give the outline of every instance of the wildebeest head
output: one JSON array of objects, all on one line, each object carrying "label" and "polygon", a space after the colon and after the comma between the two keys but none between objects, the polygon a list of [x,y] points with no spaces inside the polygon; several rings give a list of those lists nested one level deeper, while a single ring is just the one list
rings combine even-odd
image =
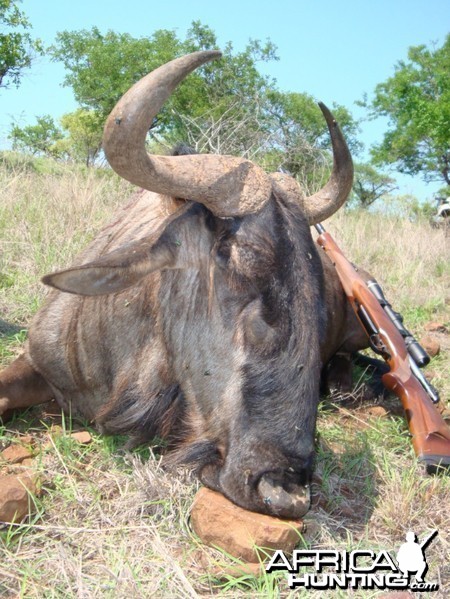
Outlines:
[{"label": "wildebeest head", "polygon": [[188,73],[221,53],[211,51],[194,53],[172,61],[146,76],[125,94],[111,114],[105,127],[104,148],[110,164],[121,176],[150,191],[180,200],[155,230],[87,264],[47,276],[44,281],[64,291],[91,296],[116,293],[139,284],[148,295],[151,335],[158,335],[167,353],[167,379],[179,387],[181,399],[177,421],[184,459],[197,462],[201,481],[248,509],[289,517],[300,517],[308,507],[306,487],[311,473],[320,372],[320,342],[326,326],[322,268],[308,226],[331,215],[345,200],[352,184],[352,163],[345,141],[327,108],[321,106],[331,134],[334,153],[333,173],[323,190],[305,199],[294,179],[282,174],[269,175],[248,160],[231,156],[203,155],[150,156],[145,149],[145,136],[159,108]]}]

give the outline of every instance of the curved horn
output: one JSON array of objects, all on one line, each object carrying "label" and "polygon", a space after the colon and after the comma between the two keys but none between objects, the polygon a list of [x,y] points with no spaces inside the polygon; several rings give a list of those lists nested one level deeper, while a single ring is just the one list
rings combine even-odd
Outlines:
[{"label": "curved horn", "polygon": [[165,156],[150,156],[145,150],[145,138],[155,116],[179,83],[192,71],[206,62],[221,56],[220,51],[204,51],[193,53],[174,60],[158,68],[137,82],[119,101],[107,119],[104,132],[103,147],[111,167],[122,177],[148,190],[184,199],[197,201],[204,204],[217,216],[235,216],[257,211],[269,199],[271,192],[271,183],[264,171],[250,161],[231,156],[209,155]]},{"label": "curved horn", "polygon": [[327,123],[332,143],[333,151],[333,169],[330,178],[324,187],[316,193],[306,198],[302,201],[305,212],[311,225],[315,224],[328,218],[338,210],[346,200],[351,190],[353,182],[353,164],[350,152],[338,124],[329,110],[323,103],[318,102]]}]

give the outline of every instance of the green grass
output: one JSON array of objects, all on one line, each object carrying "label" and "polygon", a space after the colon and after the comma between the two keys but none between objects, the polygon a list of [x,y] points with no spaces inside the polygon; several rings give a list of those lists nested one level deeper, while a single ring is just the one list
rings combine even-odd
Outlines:
[{"label": "green grass", "polygon": [[12,360],[17,355],[26,339],[27,333],[25,329],[19,330],[15,328],[11,328],[3,333],[0,330],[0,364],[5,364]]},{"label": "green grass", "polygon": [[[171,473],[161,468],[160,455],[148,447],[125,452],[123,437],[101,436],[85,423],[93,438],[89,445],[78,445],[69,434],[80,426],[43,406],[25,411],[0,428],[0,449],[24,435],[31,435],[38,453],[34,464],[41,476],[42,494],[35,498],[34,514],[22,523],[0,529],[0,596],[27,598],[117,598],[218,596],[223,598],[374,597],[379,593],[337,591],[327,596],[321,592],[288,591],[285,574],[275,573],[257,578],[248,575],[220,577],[217,573],[236,561],[200,543],[189,527],[189,509],[200,483],[183,468]],[[450,594],[450,512],[450,483],[447,477],[424,477],[414,455],[399,402],[395,398],[363,400],[367,376],[361,369],[355,373],[356,390],[351,396],[325,398],[319,409],[316,473],[313,484],[313,507],[305,519],[307,528],[299,543],[308,548],[397,550],[409,528],[421,536],[436,527],[441,533],[426,553],[430,564],[428,580],[439,580],[442,589],[432,597],[444,597]],[[127,198],[131,187],[111,176],[84,169],[67,169],[0,156],[0,184],[4,190],[0,211],[0,363],[6,365],[22,350],[28,324],[46,295],[39,279],[47,272],[65,266]],[[450,275],[445,234],[422,223],[410,223],[373,215],[339,212],[328,226],[351,260],[372,272],[383,286],[390,302],[405,315],[405,326],[419,338],[430,320],[449,324]],[[441,350],[428,369],[446,404],[450,395],[450,336],[438,333]],[[370,407],[384,406],[384,416],[370,415]]]}]

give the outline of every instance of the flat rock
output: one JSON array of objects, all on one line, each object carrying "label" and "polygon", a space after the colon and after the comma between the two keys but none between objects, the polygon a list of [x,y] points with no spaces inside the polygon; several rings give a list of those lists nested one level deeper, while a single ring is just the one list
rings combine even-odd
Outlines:
[{"label": "flat rock", "polygon": [[30,469],[35,467],[35,460],[32,458],[27,458],[21,461],[20,464],[20,465],[22,468],[26,468]]},{"label": "flat rock", "polygon": [[32,478],[25,474],[20,476],[12,475],[0,476],[0,521],[5,522],[20,522],[30,511],[30,493],[34,494],[37,492],[37,488]]},{"label": "flat rock", "polygon": [[374,405],[376,406],[372,406],[367,409],[367,413],[375,417],[383,417],[387,416],[388,412],[387,411],[384,407],[379,405]]},{"label": "flat rock", "polygon": [[426,324],[425,324],[424,328],[426,331],[433,332],[444,333],[448,333],[448,330],[445,324],[437,322],[430,322]]},{"label": "flat rock", "polygon": [[304,528],[302,520],[285,520],[249,511],[235,505],[219,493],[210,490],[202,487],[196,495],[191,510],[191,524],[194,531],[203,542],[210,546],[219,548],[231,555],[247,562],[256,563],[266,559],[267,555],[278,549],[288,552],[292,550],[299,541],[299,534]]},{"label": "flat rock", "polygon": [[31,458],[33,455],[32,451],[26,447],[22,445],[18,444],[12,444],[0,453],[0,460],[8,463],[9,464],[14,464],[22,462],[23,460]]},{"label": "flat rock", "polygon": [[[55,440],[59,437],[63,436],[64,432],[61,427],[55,425],[51,430],[48,436],[48,441],[43,444],[42,449],[45,450],[52,450],[55,444]],[[91,434],[87,431],[79,431],[72,433],[68,436],[75,441],[80,444],[88,444],[92,442],[92,438]]]},{"label": "flat rock", "polygon": [[23,445],[34,445],[35,443],[35,439],[33,436],[29,435],[21,435],[19,438],[19,442]]},{"label": "flat rock", "polygon": [[420,339],[420,343],[425,350],[429,355],[430,357],[434,357],[440,353],[440,344],[433,336],[429,335],[425,335]]},{"label": "flat rock", "polygon": [[79,431],[71,434],[70,437],[76,441],[81,444],[88,444],[92,441],[92,437],[89,432],[85,431]]}]

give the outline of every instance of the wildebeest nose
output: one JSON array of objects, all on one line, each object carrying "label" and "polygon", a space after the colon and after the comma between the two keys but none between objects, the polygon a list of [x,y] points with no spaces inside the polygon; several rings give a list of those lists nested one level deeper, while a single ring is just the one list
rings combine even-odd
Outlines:
[{"label": "wildebeest nose", "polygon": [[308,484],[302,485],[290,482],[283,482],[274,478],[269,474],[264,474],[261,478],[257,486],[258,492],[268,512],[273,515],[288,518],[298,518],[304,516],[310,508],[310,489]]}]

